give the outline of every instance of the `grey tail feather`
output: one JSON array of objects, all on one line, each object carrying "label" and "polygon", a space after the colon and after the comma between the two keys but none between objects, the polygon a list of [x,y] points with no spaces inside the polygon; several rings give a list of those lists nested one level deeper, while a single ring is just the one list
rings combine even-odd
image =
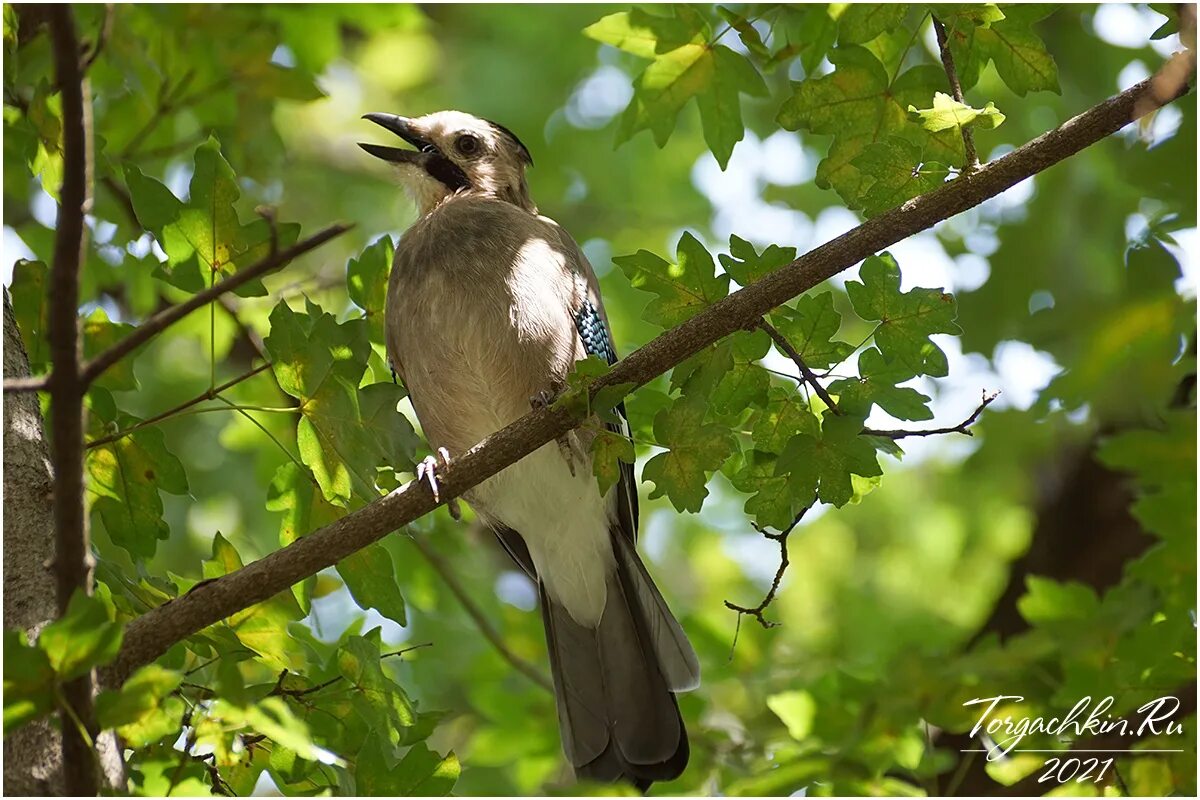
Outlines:
[{"label": "grey tail feather", "polygon": [[613,537],[616,568],[608,580],[606,607],[597,629],[581,626],[539,586],[564,750],[578,777],[604,782],[629,781],[644,792],[652,782],[677,778],[687,765],[690,745],[673,691],[696,686],[699,678],[695,655],[640,562],[631,544],[616,530]]}]

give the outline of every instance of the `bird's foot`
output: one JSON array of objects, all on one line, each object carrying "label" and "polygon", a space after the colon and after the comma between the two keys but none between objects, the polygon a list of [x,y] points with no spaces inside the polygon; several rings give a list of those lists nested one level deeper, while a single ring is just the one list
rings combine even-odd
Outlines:
[{"label": "bird's foot", "polygon": [[[572,476],[575,477],[575,466],[572,448],[567,434],[556,439],[561,454],[566,462]],[[549,407],[556,399],[555,394],[548,390],[541,390],[530,398],[531,408],[535,411]]]},{"label": "bird's foot", "polygon": [[[416,467],[416,479],[420,481],[424,480],[429,486],[435,501],[440,503],[440,485],[437,475],[437,470],[449,466],[451,459],[448,450],[444,447],[437,447],[437,456],[431,454],[423,459]],[[456,498],[450,498],[447,502],[447,508],[452,517],[456,520],[461,519],[461,510]],[[442,460],[440,465],[438,457]]]}]

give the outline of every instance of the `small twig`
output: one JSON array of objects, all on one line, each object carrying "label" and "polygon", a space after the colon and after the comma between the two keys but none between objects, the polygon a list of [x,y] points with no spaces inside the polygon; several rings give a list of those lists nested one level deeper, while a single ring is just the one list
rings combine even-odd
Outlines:
[{"label": "small twig", "polygon": [[104,14],[96,40],[88,55],[84,59],[81,66],[82,72],[86,73],[95,62],[103,50],[110,36],[113,25],[114,8],[112,3],[105,3]]},{"label": "small twig", "polygon": [[[291,673],[285,668],[279,675],[275,685],[267,696],[280,696],[298,698],[313,694],[342,680],[344,676],[338,675],[318,685],[304,689],[286,689],[283,685],[285,679]],[[398,657],[414,650],[432,646],[432,641],[406,647],[396,651],[381,654],[380,660],[391,657]]]},{"label": "small twig", "polygon": [[813,372],[804,361],[801,355],[786,337],[767,321],[765,317],[759,320],[757,324],[759,328],[766,332],[771,338],[797,366],[805,382],[809,384],[817,395],[833,413],[838,415],[842,413],[832,398]]},{"label": "small twig", "polygon": [[486,616],[466,591],[458,577],[444,559],[419,536],[408,536],[409,539],[419,552],[440,576],[447,585],[484,636],[506,661],[535,684],[549,692],[554,692],[553,686],[550,681],[541,671],[509,649],[499,632],[495,629]]},{"label": "small twig", "polygon": [[185,301],[162,310],[150,317],[127,336],[88,362],[83,370],[82,378],[85,384],[89,384],[132,351],[192,312],[206,305],[224,294],[284,265],[293,259],[323,244],[353,227],[342,224],[335,224],[308,238],[278,253],[237,272]]},{"label": "small twig", "polygon": [[[953,98],[960,103],[965,103],[962,87],[956,70],[945,27],[937,17],[933,15],[932,22],[934,27],[942,61],[951,90]],[[979,167],[979,163],[973,139],[973,133],[969,127],[961,126],[961,133],[964,145],[965,159],[962,175],[967,176]]]},{"label": "small twig", "polygon": [[921,437],[956,433],[968,436],[974,436],[969,428],[980,416],[985,409],[1000,395],[999,391],[989,394],[985,393],[980,404],[967,419],[955,426],[934,429],[920,430],[880,430],[868,428],[864,428],[861,433],[863,435],[876,436],[895,440],[908,437]]},{"label": "small twig", "polygon": [[241,383],[270,368],[272,364],[268,362],[230,380],[219,386],[207,390],[193,398],[155,416],[142,420],[126,429],[118,431],[107,436],[93,440],[86,445],[86,450],[109,444],[127,436],[137,430],[160,422],[204,401],[215,399],[217,395]]},{"label": "small twig", "polygon": [[135,229],[142,229],[142,224],[138,219],[129,192],[114,178],[110,175],[106,175],[101,178],[101,182],[114,197]]},{"label": "small twig", "polygon": [[261,205],[255,208],[255,213],[268,223],[270,236],[269,243],[269,255],[275,255],[278,251],[278,230],[276,212],[273,207],[266,205]]},{"label": "small twig", "polygon": [[[776,596],[784,575],[789,565],[788,548],[788,538],[807,513],[818,502],[815,494],[810,503],[800,510],[791,523],[783,530],[777,533],[771,533],[756,524],[752,526],[764,537],[778,542],[780,549],[780,563],[769,589],[761,602],[753,608],[741,606],[726,600],[723,605],[738,614],[738,632],[740,632],[740,622],[743,615],[754,617],[765,630],[782,624],[765,618],[764,613]],[[737,636],[735,632],[734,647]]]},{"label": "small twig", "polygon": [[3,391],[6,393],[15,393],[37,391],[46,391],[49,389],[50,375],[43,375],[41,376],[32,376],[9,378],[4,379],[3,384]]}]

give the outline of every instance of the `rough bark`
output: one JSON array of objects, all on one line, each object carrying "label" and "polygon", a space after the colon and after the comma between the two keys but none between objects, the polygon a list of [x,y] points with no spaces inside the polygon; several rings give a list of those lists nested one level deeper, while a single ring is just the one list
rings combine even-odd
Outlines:
[{"label": "rough bark", "polygon": [[[3,476],[4,506],[3,548],[3,613],[6,627],[24,630],[32,640],[56,615],[55,580],[47,565],[54,553],[54,530],[52,508],[52,475],[37,394],[30,393],[4,393]],[[3,786],[5,795],[43,795],[63,793],[60,771],[62,753],[61,736],[46,717],[4,735],[4,763]],[[29,375],[29,361],[15,321],[8,292],[4,291],[4,377],[20,377]]]}]

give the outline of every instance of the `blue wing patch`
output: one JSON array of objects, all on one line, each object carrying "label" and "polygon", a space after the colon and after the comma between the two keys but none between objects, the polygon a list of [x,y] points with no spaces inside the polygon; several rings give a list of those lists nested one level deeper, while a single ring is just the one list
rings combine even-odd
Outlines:
[{"label": "blue wing patch", "polygon": [[597,310],[589,300],[585,299],[575,316],[576,327],[587,353],[602,358],[610,365],[616,363],[617,359],[606,325]]}]

